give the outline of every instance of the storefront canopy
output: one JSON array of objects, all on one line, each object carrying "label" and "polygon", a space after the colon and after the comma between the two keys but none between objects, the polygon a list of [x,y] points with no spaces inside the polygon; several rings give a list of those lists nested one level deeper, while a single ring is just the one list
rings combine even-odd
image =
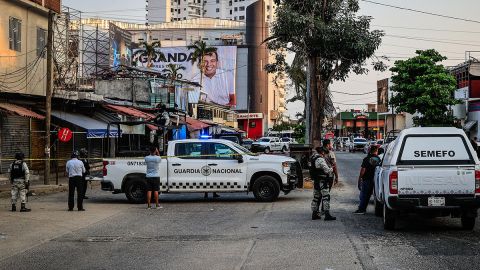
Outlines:
[{"label": "storefront canopy", "polygon": [[[107,137],[107,123],[94,119],[84,115],[52,110],[52,116],[60,119],[75,125],[86,130],[87,132],[87,138],[102,138]],[[109,137],[118,137],[119,133],[117,128],[112,126],[109,133]]]},{"label": "storefront canopy", "polygon": [[28,109],[14,104],[8,103],[0,103],[0,109],[9,113],[18,115],[24,117],[33,118],[41,120],[45,120],[45,116],[39,114],[32,111]]},{"label": "storefront canopy", "polygon": [[123,106],[119,105],[105,104],[107,105],[104,105],[105,108],[123,115],[139,118],[146,120],[149,120],[155,118],[155,115],[141,111],[132,107]]},{"label": "storefront canopy", "polygon": [[196,119],[190,117],[186,117],[186,121],[188,130],[191,131],[195,131],[210,127],[211,125],[208,124]]}]

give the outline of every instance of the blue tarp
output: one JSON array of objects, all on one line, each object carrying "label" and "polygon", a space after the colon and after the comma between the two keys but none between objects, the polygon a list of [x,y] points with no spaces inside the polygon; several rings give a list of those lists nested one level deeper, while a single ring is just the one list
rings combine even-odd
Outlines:
[{"label": "blue tarp", "polygon": [[[89,117],[81,114],[77,114],[66,112],[52,110],[52,116],[60,119],[75,125],[86,130],[87,132],[87,138],[102,138],[107,137],[107,123]],[[114,126],[110,126],[110,137],[118,137],[118,129]]]}]

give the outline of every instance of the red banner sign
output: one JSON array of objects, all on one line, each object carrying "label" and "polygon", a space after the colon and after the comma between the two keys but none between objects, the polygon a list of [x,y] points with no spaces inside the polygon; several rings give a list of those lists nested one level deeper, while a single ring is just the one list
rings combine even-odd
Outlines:
[{"label": "red banner sign", "polygon": [[71,140],[73,135],[73,132],[68,128],[61,128],[58,133],[58,139],[62,142],[67,142]]}]

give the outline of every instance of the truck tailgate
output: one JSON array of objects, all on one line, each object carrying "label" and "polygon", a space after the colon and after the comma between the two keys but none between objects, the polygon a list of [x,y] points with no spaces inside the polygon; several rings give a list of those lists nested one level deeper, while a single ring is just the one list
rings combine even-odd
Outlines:
[{"label": "truck tailgate", "polygon": [[475,194],[475,170],[472,168],[450,168],[425,168],[403,169],[398,169],[398,195],[411,195],[460,194]]}]

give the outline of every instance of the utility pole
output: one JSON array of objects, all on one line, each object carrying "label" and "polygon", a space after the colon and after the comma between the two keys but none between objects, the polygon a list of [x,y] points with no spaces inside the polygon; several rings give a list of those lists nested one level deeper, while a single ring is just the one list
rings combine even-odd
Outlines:
[{"label": "utility pole", "polygon": [[50,10],[48,16],[48,21],[47,44],[47,55],[46,92],[46,99],[45,108],[46,112],[45,127],[46,134],[45,139],[45,144],[44,177],[44,184],[47,185],[49,184],[50,170],[50,142],[51,110],[51,105],[53,90],[53,74],[52,70],[53,54],[53,34],[54,12]]}]

